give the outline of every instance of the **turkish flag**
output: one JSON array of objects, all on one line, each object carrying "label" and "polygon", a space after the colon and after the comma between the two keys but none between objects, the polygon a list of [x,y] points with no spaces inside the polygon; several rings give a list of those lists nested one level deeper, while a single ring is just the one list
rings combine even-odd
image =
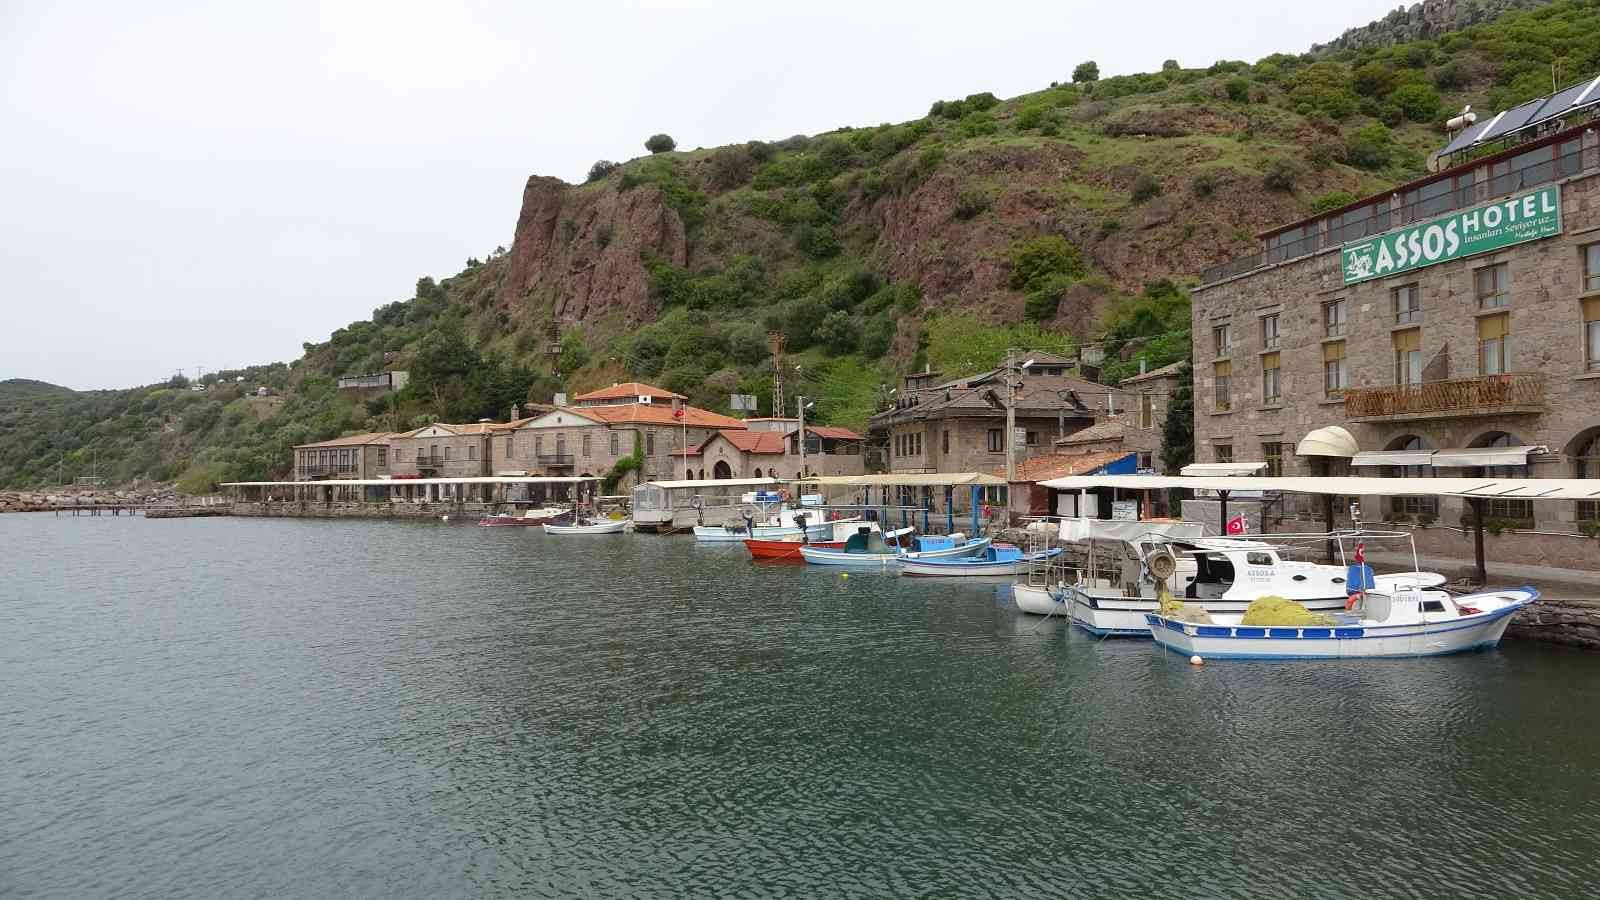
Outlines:
[{"label": "turkish flag", "polygon": [[684,418],[685,414],[684,410],[681,406],[673,410],[673,417],[680,420]]},{"label": "turkish flag", "polygon": [[1226,533],[1229,535],[1241,535],[1247,533],[1247,522],[1244,514],[1240,514],[1228,520],[1226,524]]}]

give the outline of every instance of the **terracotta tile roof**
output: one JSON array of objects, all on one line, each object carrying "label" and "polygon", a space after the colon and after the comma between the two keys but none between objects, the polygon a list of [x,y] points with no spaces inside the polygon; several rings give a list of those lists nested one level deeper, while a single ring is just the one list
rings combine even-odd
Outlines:
[{"label": "terracotta tile roof", "polygon": [[1123,423],[1115,420],[1104,420],[1079,431],[1075,432],[1055,441],[1057,446],[1066,446],[1112,440],[1121,440],[1125,434],[1125,427]]},{"label": "terracotta tile roof", "polygon": [[1120,385],[1136,383],[1158,378],[1178,375],[1189,364],[1184,359],[1180,361],[1149,371],[1141,375],[1136,375],[1121,380]]},{"label": "terracotta tile roof", "polygon": [[[1057,454],[1033,457],[1019,463],[1014,481],[1019,483],[1034,482],[1090,473],[1099,468],[1133,455],[1132,451],[1110,450],[1079,454]],[[992,473],[998,477],[1005,477],[1005,469],[1001,468]]]},{"label": "terracotta tile roof", "polygon": [[778,432],[764,431],[729,431],[721,435],[742,452],[758,454],[784,454],[787,443],[787,435]]},{"label": "terracotta tile roof", "polygon": [[589,406],[578,408],[563,408],[565,412],[600,420],[611,425],[624,424],[675,425],[693,427],[743,430],[746,426],[742,421],[692,406],[683,406],[684,416],[681,420],[674,417],[672,409],[666,405],[644,404],[622,404],[606,406]]},{"label": "terracotta tile roof", "polygon": [[489,423],[488,430],[492,432],[496,432],[513,430],[539,417],[538,415],[533,415],[502,423]]},{"label": "terracotta tile roof", "polygon": [[807,426],[807,430],[822,438],[846,440],[862,440],[861,436],[849,429],[830,426]]},{"label": "terracotta tile roof", "polygon": [[649,396],[653,398],[671,400],[671,399],[684,400],[688,398],[652,385],[636,382],[626,382],[609,387],[581,394],[573,398],[573,402],[614,399],[636,399],[640,396]]},{"label": "terracotta tile roof", "polygon": [[767,422],[771,421],[790,422],[798,423],[798,419],[794,417],[774,416],[770,417],[751,417],[743,420],[747,422]]},{"label": "terracotta tile roof", "polygon": [[390,438],[396,436],[387,432],[376,432],[350,435],[321,442],[295,445],[295,449],[308,448],[339,447],[365,445],[381,443],[388,443]]}]

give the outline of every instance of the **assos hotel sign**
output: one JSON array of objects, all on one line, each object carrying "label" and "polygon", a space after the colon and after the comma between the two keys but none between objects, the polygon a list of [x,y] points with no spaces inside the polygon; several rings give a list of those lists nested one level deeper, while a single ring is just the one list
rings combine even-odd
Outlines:
[{"label": "assos hotel sign", "polygon": [[1451,214],[1376,237],[1345,244],[1342,250],[1343,283],[1347,285],[1399,273],[1520,243],[1557,235],[1561,232],[1560,185],[1550,185],[1494,204]]}]

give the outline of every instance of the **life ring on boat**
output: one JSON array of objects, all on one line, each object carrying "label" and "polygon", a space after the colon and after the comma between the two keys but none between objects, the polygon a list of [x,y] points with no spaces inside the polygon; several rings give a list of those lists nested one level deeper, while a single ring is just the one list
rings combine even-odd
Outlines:
[{"label": "life ring on boat", "polygon": [[994,518],[994,509],[988,504],[986,503],[981,506],[981,517],[984,519],[989,520]]},{"label": "life ring on boat", "polygon": [[1363,596],[1361,592],[1352,592],[1348,597],[1344,607],[1346,611],[1353,611]]}]

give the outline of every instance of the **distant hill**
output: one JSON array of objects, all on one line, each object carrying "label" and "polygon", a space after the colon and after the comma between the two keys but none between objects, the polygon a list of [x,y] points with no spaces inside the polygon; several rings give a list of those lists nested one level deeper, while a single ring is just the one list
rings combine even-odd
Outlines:
[{"label": "distant hill", "polygon": [[[1566,81],[1600,73],[1600,3],[1562,0],[1506,11],[1503,0],[1427,3],[1350,33],[1315,53],[1275,54],[1253,62],[1206,59],[1152,60],[1153,72],[1100,79],[1092,61],[1064,68],[1056,82],[1008,99],[984,91],[938,99],[917,119],[710,148],[670,149],[671,139],[651,140],[656,153],[616,164],[599,160],[584,185],[536,175],[527,181],[511,240],[449,278],[420,277],[414,293],[305,346],[302,359],[227,375],[202,393],[176,382],[119,392],[34,395],[0,405],[0,486],[31,486],[86,466],[96,448],[102,475],[207,481],[286,475],[293,444],[354,432],[504,416],[511,404],[628,380],[652,381],[725,413],[730,393],[756,394],[768,416],[774,367],[770,334],[783,338],[786,395],[814,398],[817,421],[861,427],[901,373],[928,366],[952,376],[992,365],[1009,344],[1061,349],[1103,341],[1110,379],[1185,358],[1190,352],[1187,288],[1206,267],[1256,249],[1258,231],[1382,191],[1422,173],[1449,110],[1503,108],[1550,90],[1552,62]],[[335,377],[390,368],[411,372],[403,393],[363,403],[335,389]],[[247,395],[259,382],[282,401],[264,404]]]},{"label": "distant hill", "polygon": [[1328,44],[1314,45],[1311,52],[1321,54],[1343,50],[1372,49],[1420,40],[1435,40],[1449,33],[1491,21],[1505,12],[1535,8],[1549,4],[1552,0],[1428,0],[1408,7],[1401,6],[1382,18],[1363,26],[1349,29]]},{"label": "distant hill", "polygon": [[31,399],[55,395],[70,395],[76,393],[72,389],[36,380],[15,378],[0,381],[0,401]]}]

